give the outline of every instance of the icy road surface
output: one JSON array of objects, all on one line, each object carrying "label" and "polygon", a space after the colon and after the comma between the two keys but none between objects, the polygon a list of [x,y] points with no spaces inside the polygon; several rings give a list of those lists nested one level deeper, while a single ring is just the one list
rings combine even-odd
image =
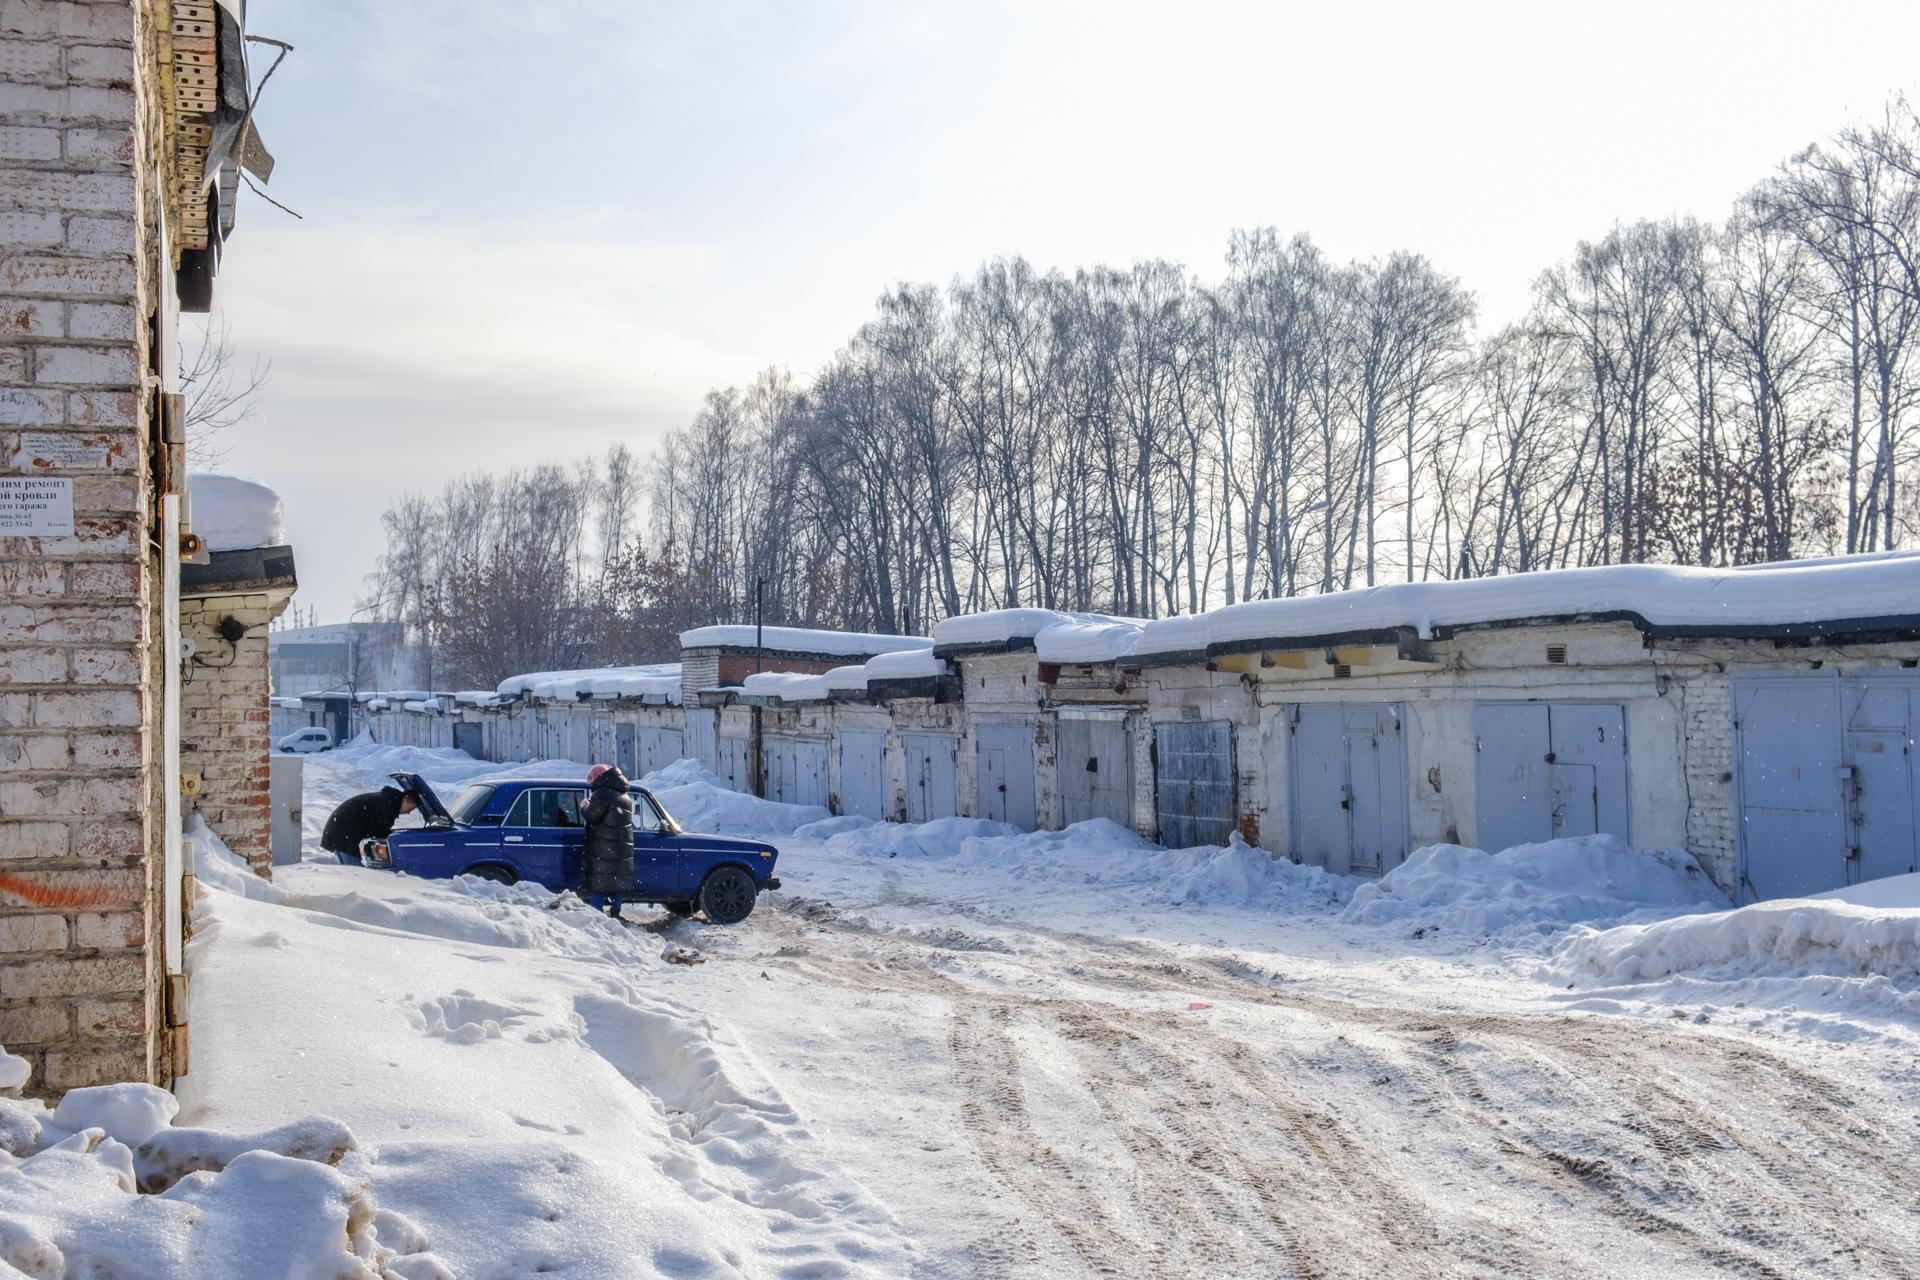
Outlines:
[{"label": "icy road surface", "polygon": [[[749,1205],[803,1176],[833,1187],[849,1207],[848,1240],[836,1244],[817,1222],[792,1234],[790,1268],[772,1250],[737,1249],[716,1274],[999,1276],[1920,1276],[1920,1038],[1909,1002],[1885,982],[1731,975],[1616,988],[1572,987],[1551,957],[1572,927],[1562,918],[1478,933],[1446,914],[1373,926],[1341,918],[1355,884],[1224,854],[1210,862],[1116,841],[1104,864],[1058,835],[994,842],[989,824],[867,829],[839,820],[776,837],[784,889],[732,930],[636,911],[643,923],[616,940],[650,962],[629,977],[639,996],[700,1014],[716,1031],[701,1069],[757,1072],[769,1134],[793,1127],[791,1162],[750,1162],[704,1180]],[[565,909],[548,917],[581,942],[460,970],[461,1000],[520,1009],[535,970],[606,964],[597,921]],[[447,912],[486,912],[491,891],[417,883],[357,869],[305,866],[281,879],[309,894],[406,896]],[[518,1237],[524,1224],[442,1212],[420,1168],[377,1184],[382,1202],[425,1223]],[[543,1079],[538,1092],[553,1147],[619,1145],[628,1113],[575,1117],[583,1134],[567,1138],[566,1079]],[[309,760],[308,830],[367,776],[349,753]],[[408,1153],[434,1135],[381,1131],[392,1105],[354,1109],[351,1091],[335,1090],[322,1109]],[[549,1242],[543,1255],[553,1275],[681,1274],[667,1258],[623,1272]],[[594,1025],[585,1041],[637,1083],[642,1065]],[[457,1263],[487,1252],[440,1231],[432,1246]],[[545,1203],[530,1171],[500,1212]],[[727,803],[689,789],[682,798],[724,823]],[[435,1080],[386,1078],[382,1089],[433,1092]],[[287,1080],[289,1113],[317,1109]],[[650,1138],[631,1144],[636,1162],[656,1158]],[[420,996],[424,977],[392,977]],[[449,779],[478,770],[446,762]]]}]

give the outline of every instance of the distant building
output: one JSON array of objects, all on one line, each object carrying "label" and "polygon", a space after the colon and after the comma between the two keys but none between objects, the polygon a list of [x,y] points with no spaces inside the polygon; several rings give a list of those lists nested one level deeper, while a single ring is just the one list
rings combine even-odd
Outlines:
[{"label": "distant building", "polygon": [[273,690],[276,696],[297,697],[310,693],[402,689],[425,684],[423,655],[419,647],[408,643],[403,623],[367,621],[276,629],[269,634],[269,666]]}]

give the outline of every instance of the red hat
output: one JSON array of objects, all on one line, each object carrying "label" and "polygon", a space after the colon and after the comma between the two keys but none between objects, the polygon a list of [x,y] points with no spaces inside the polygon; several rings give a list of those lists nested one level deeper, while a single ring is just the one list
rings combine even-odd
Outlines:
[{"label": "red hat", "polygon": [[602,763],[593,765],[587,772],[586,779],[590,785],[603,775],[611,770],[612,766]]}]

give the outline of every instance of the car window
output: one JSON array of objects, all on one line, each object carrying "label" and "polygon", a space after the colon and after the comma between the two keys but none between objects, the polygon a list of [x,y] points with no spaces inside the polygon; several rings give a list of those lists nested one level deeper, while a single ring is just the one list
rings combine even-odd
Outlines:
[{"label": "car window", "polygon": [[518,798],[508,819],[507,825],[541,828],[578,828],[584,826],[580,814],[580,792],[556,789],[529,789]]},{"label": "car window", "polygon": [[495,792],[495,786],[488,784],[472,784],[464,791],[450,809],[450,815],[455,821],[465,824],[474,824]]},{"label": "car window", "polygon": [[635,829],[642,832],[656,833],[662,829],[662,822],[659,815],[650,803],[646,794],[636,788],[630,793],[633,804]]}]

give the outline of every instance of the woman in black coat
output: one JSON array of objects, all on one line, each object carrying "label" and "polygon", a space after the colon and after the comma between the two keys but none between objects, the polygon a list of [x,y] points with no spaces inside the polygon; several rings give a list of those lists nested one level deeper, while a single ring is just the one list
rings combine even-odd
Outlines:
[{"label": "woman in black coat", "polygon": [[589,795],[580,812],[586,827],[581,895],[598,910],[611,903],[610,916],[619,919],[624,899],[634,888],[634,817],[628,781],[617,767],[600,763],[588,771]]}]

